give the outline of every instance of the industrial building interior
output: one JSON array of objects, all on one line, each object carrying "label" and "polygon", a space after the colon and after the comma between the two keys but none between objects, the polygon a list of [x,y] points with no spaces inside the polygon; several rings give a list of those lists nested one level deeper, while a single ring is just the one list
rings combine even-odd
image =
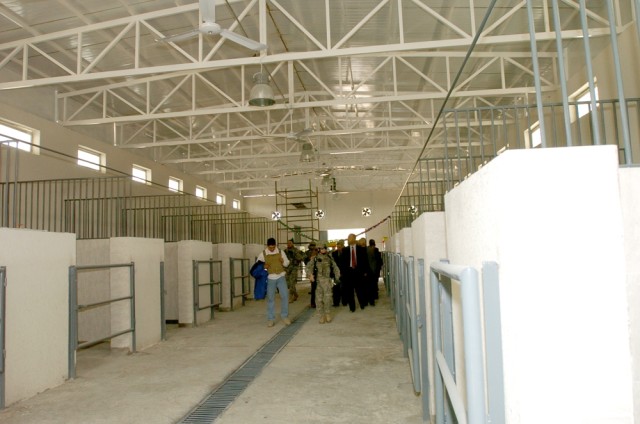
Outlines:
[{"label": "industrial building interior", "polygon": [[[640,281],[634,187],[640,155],[640,0],[312,0],[0,0],[0,281],[0,347],[5,354],[0,367],[0,422],[320,422],[510,422],[640,422]],[[599,304],[570,305],[577,322],[590,305],[599,311],[592,337],[607,335],[614,370],[593,372],[598,412],[575,411],[589,402],[577,377],[563,382],[572,396],[524,396],[529,381],[519,372],[514,323],[529,325],[517,315],[515,290],[526,278],[512,278],[511,270],[534,271],[508,252],[507,245],[532,261],[564,245],[562,270],[573,265],[590,273],[580,290],[587,300],[606,274],[588,268],[604,260],[571,253],[587,249],[612,255],[606,266],[620,265]],[[339,307],[332,325],[319,326],[308,305],[309,280],[300,273],[301,301],[290,304],[293,325],[265,329],[264,302],[254,300],[248,270],[271,236],[283,247],[290,238],[304,251],[310,242],[336,244],[326,234],[335,229],[357,229],[358,236],[375,240],[385,257],[378,306],[349,314]],[[479,271],[484,303],[476,320],[466,321],[468,302],[462,302],[469,279],[462,265]],[[207,398],[235,381],[243,382],[233,399],[197,418]],[[265,351],[271,355],[251,379],[232,380]],[[545,282],[568,290],[574,280],[554,267]],[[584,222],[593,238],[588,242],[561,230]],[[590,329],[572,331],[573,348],[586,347]],[[467,325],[477,321],[482,341],[474,352]],[[99,290],[81,275],[99,265]],[[511,183],[530,189],[523,198],[506,194]],[[555,340],[552,320],[538,318],[549,340]],[[37,338],[44,337],[50,357],[33,351]],[[27,315],[55,313],[46,326]],[[529,402],[547,403],[546,414],[529,409]],[[313,354],[334,355],[332,361],[307,360]],[[536,235],[553,244],[537,247]],[[550,373],[558,364],[540,363]]]}]

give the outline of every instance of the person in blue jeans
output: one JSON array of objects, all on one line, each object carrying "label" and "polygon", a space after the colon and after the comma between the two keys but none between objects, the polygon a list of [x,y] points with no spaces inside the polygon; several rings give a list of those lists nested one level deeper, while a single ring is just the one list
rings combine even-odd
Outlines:
[{"label": "person in blue jeans", "polygon": [[291,322],[288,316],[288,289],[286,279],[286,268],[290,263],[284,251],[278,249],[276,241],[273,237],[267,240],[267,247],[264,251],[260,253],[257,259],[259,261],[264,262],[264,269],[268,271],[267,286],[267,327],[273,327],[275,323],[275,300],[276,288],[279,291],[281,300],[281,311],[280,313],[283,323],[290,326]]}]

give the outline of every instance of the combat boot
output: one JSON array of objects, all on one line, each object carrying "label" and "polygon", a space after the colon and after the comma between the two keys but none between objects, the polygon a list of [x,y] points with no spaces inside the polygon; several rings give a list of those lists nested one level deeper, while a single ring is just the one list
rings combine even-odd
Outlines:
[{"label": "combat boot", "polygon": [[329,323],[332,321],[332,318],[330,314],[326,314],[325,319],[326,322]]},{"label": "combat boot", "polygon": [[319,322],[320,324],[324,324],[326,322],[326,318],[324,314],[320,316]]}]

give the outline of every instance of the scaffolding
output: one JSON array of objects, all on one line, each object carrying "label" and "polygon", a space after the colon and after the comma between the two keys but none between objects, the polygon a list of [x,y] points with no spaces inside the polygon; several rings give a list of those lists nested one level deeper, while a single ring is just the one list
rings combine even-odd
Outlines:
[{"label": "scaffolding", "polygon": [[319,219],[315,216],[318,209],[318,194],[317,190],[313,190],[309,180],[309,188],[296,190],[279,190],[277,182],[275,183],[276,205],[276,210],[281,214],[277,231],[277,240],[280,244],[284,244],[288,240],[293,238],[296,245],[305,245],[312,241],[319,240]]}]

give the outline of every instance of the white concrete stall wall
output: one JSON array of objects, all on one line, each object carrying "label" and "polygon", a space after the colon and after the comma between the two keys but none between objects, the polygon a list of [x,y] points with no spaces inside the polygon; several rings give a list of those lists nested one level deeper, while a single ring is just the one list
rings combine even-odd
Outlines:
[{"label": "white concrete stall wall", "polygon": [[[177,281],[172,283],[177,285],[178,307],[178,318],[179,324],[194,324],[194,283],[193,260],[200,260],[207,261],[211,259],[211,243],[202,241],[179,241],[181,242],[171,243],[176,245],[172,252],[175,256],[169,260],[177,269],[175,273]],[[210,291],[209,286],[201,286],[198,291],[199,297],[199,306],[206,306],[211,304]],[[210,269],[208,264],[200,264],[198,268],[198,277],[201,284],[210,282]],[[197,323],[203,323],[209,321],[212,315],[210,307],[197,312]]]},{"label": "white concrete stall wall", "polygon": [[165,311],[165,320],[179,322],[178,287],[178,242],[170,242],[164,244],[164,283],[165,297],[164,301]]},{"label": "white concrete stall wall", "polygon": [[75,235],[18,229],[0,228],[0,266],[5,266],[7,275],[6,300],[6,310],[5,404],[8,405],[64,383],[68,375],[68,344],[69,312],[68,281],[69,267],[76,263]]},{"label": "white concrete stall wall", "polygon": [[[266,248],[265,245],[257,244],[246,244],[244,248],[245,249],[244,256],[249,259],[249,270],[253,266],[259,254]],[[254,298],[255,279],[252,276],[249,281],[250,291],[251,294],[249,296],[250,298]]]},{"label": "white concrete stall wall", "polygon": [[624,237],[627,272],[627,286],[630,328],[630,339],[632,358],[634,412],[635,423],[640,423],[640,306],[640,259],[640,216],[638,212],[640,208],[640,168],[622,168],[619,172],[620,188],[624,227]]},{"label": "white concrete stall wall", "polygon": [[412,230],[410,226],[399,231],[397,236],[399,243],[399,252],[404,258],[408,258],[409,256],[413,256],[413,243]]},{"label": "white concrete stall wall", "polygon": [[[78,270],[77,275],[78,305],[85,305],[105,301],[110,298],[110,269],[98,269],[96,270]],[[78,313],[78,341],[85,342],[99,340],[111,334],[110,317],[110,305],[105,305],[85,310]],[[108,247],[109,239],[100,239],[98,240],[80,240],[76,241],[77,255],[76,266],[102,265],[110,263]]]},{"label": "white concrete stall wall", "polygon": [[622,219],[619,192],[616,146],[581,147],[506,151],[445,196],[447,243],[450,263],[481,268],[482,261],[495,260],[499,265],[507,423],[633,423],[631,372]]},{"label": "white concrete stall wall", "polygon": [[[109,247],[110,263],[114,264],[135,263],[135,302],[136,350],[142,350],[159,342],[161,338],[160,287],[160,264],[164,259],[164,241],[160,239],[151,239],[122,237],[110,239]],[[113,333],[130,328],[130,303],[124,301],[111,304],[111,325]],[[111,297],[116,298],[129,295],[129,268],[113,268],[111,272]],[[131,348],[131,334],[125,334],[111,340],[111,348]]]},{"label": "white concrete stall wall", "polygon": [[[221,243],[216,246],[218,246],[218,259],[222,261],[222,302],[219,308],[221,310],[231,310],[231,285],[230,258],[243,258],[244,252],[243,244],[237,243]],[[234,300],[234,307],[241,304],[241,299],[239,298]]]},{"label": "white concrete stall wall", "polygon": [[[446,239],[445,216],[444,212],[422,213],[411,225],[413,244],[412,250],[414,258],[415,292],[417,297],[420,293],[418,266],[419,259],[424,260],[424,288],[426,312],[421,309],[421,302],[418,297],[416,305],[418,314],[426,318],[425,323],[427,335],[427,352],[420,350],[420,357],[421,373],[429,375],[429,403],[431,412],[435,411],[435,404],[433,371],[433,353],[431,347],[432,332],[430,312],[431,308],[431,302],[429,278],[429,269],[430,263],[439,261],[447,256],[446,247]],[[422,397],[427,394],[426,388],[422,388]],[[421,333],[419,333],[419,341],[421,341]]]}]

